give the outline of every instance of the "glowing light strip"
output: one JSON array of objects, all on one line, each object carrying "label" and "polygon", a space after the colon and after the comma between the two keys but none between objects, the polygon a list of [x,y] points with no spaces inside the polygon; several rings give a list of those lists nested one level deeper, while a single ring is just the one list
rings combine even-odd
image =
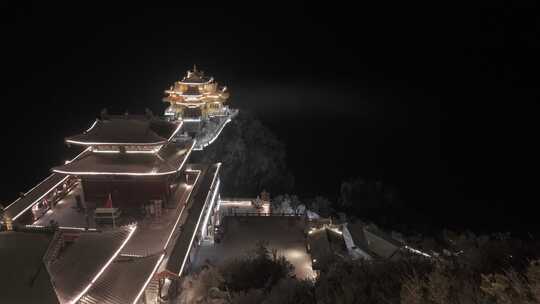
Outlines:
[{"label": "glowing light strip", "polygon": [[[46,178],[38,184],[29,190],[25,193],[25,196],[32,191],[42,184],[54,175],[55,174],[52,174]],[[70,161],[72,161],[76,159],[82,155],[90,149],[88,148],[87,148]],[[6,210],[21,199],[24,197],[20,197],[12,203],[3,209]],[[47,193],[51,191],[53,189],[50,189]]]},{"label": "glowing light strip", "polygon": [[136,224],[135,226],[131,226],[131,230],[130,232],[124,241],[118,249],[101,269],[91,281],[85,289],[71,301],[68,303],[73,304],[74,304],[79,301],[79,300],[93,285],[106,269],[112,262],[117,256],[130,239],[134,233],[137,228]]},{"label": "glowing light strip", "polygon": [[[193,191],[193,189],[191,189],[189,193],[187,198],[186,198],[184,206],[183,206],[177,219],[172,230],[171,231],[163,248],[165,251],[175,231],[178,224],[190,198]],[[197,176],[194,184],[195,186],[200,176],[201,172],[200,170],[190,170],[190,172],[196,172],[197,174]]]},{"label": "glowing light strip", "polygon": [[141,258],[145,256],[134,254],[121,254],[118,256],[125,257],[130,257]]},{"label": "glowing light strip", "polygon": [[343,234],[342,231],[338,230],[340,229],[334,228],[327,228],[330,230],[336,233],[341,235]]},{"label": "glowing light strip", "polygon": [[53,177],[54,174],[52,174],[46,178],[38,184],[26,192],[24,196],[17,199],[12,203],[3,209],[6,210],[21,199],[36,188],[40,185],[46,181],[50,178]]},{"label": "glowing light strip", "polygon": [[72,230],[87,231],[98,231],[98,229],[94,228],[88,228],[88,229],[81,227],[77,227],[63,226],[59,226],[60,229],[68,230]]},{"label": "glowing light strip", "polygon": [[214,188],[213,194],[210,202],[210,206],[208,208],[205,218],[203,222],[201,233],[201,237],[205,236],[204,235],[202,231],[207,230],[206,226],[208,222],[211,212],[212,214],[212,209],[214,205],[216,196],[218,192],[219,188],[220,180],[218,180]]},{"label": "glowing light strip", "polygon": [[180,169],[174,171],[158,172],[139,173],[121,172],[96,172],[74,171],[66,171],[58,169],[53,169],[53,171],[59,173],[63,174],[76,175],[103,175],[124,176],[161,176],[166,175],[173,174],[179,171]]},{"label": "glowing light strip", "polygon": [[231,118],[228,118],[225,122],[220,128],[217,133],[209,142],[205,144],[201,147],[197,147],[193,149],[195,150],[202,150],[206,147],[214,142],[219,136],[225,127],[231,120]]},{"label": "glowing light strip", "polygon": [[56,184],[42,195],[38,198],[32,203],[24,209],[18,214],[12,218],[13,222],[15,220],[32,207],[47,195],[54,189],[61,184],[67,180],[69,176],[65,176],[61,181]]},{"label": "glowing light strip", "polygon": [[[199,225],[202,218],[203,212],[200,213],[195,229],[188,248],[188,254],[185,255],[183,260],[182,265],[178,274],[178,276],[181,276],[181,272],[182,273],[186,263],[187,259],[189,255],[189,251],[191,250],[195,236],[197,235]],[[216,169],[216,173],[214,176],[211,186],[215,183],[215,180],[218,174],[221,163],[218,163],[218,168]],[[203,209],[204,211],[204,207],[203,205]]]},{"label": "glowing light strip", "polygon": [[136,145],[146,146],[157,145],[162,145],[168,142],[166,140],[157,142],[147,143],[148,142],[142,143],[116,143],[96,142],[86,142],[69,139],[66,139],[65,142],[67,143],[86,146],[110,145],[121,145],[119,146]]},{"label": "glowing light strip", "polygon": [[85,131],[88,132],[89,132],[95,127],[99,120],[96,119],[94,123],[92,124],[90,128]]},{"label": "glowing light strip", "polygon": [[163,259],[165,255],[166,254],[162,254],[153,269],[150,275],[144,284],[142,288],[138,293],[136,297],[132,303],[135,304],[136,304],[146,288],[148,284],[149,284],[158,268]]},{"label": "glowing light strip", "polygon": [[218,91],[210,92],[211,91],[205,91],[203,88],[202,93],[200,89],[198,94],[186,94],[186,92],[179,91],[175,91],[167,90],[163,92],[170,95],[163,97],[163,100],[168,101],[172,101],[177,103],[182,102],[181,99],[184,98],[205,98],[203,97],[212,98],[222,98],[226,99],[223,95],[227,92],[222,90]]},{"label": "glowing light strip", "polygon": [[214,79],[213,78],[205,82],[190,82],[178,81],[178,83],[188,85],[201,85],[213,83]]},{"label": "glowing light strip", "polygon": [[406,245],[405,248],[414,253],[430,258],[432,258],[432,256],[426,253],[419,250],[413,248]]},{"label": "glowing light strip", "polygon": [[[129,150],[125,151],[125,153],[130,154],[154,154],[158,152],[160,150],[158,149],[154,149],[152,150]],[[118,150],[94,150],[91,152],[95,153],[112,154],[116,154],[121,152]]]},{"label": "glowing light strip", "polygon": [[189,147],[183,160],[181,165],[177,169],[173,171],[157,172],[137,173],[129,172],[86,172],[82,171],[76,172],[68,171],[57,169],[53,169],[54,172],[71,175],[102,175],[125,176],[160,176],[172,174],[179,172],[184,166],[192,151],[196,141],[194,139],[190,148]]},{"label": "glowing light strip", "polygon": [[220,206],[241,206],[248,207],[252,206],[252,202],[250,201],[232,201],[220,200]]},{"label": "glowing light strip", "polygon": [[199,177],[202,172],[201,170],[193,169],[186,169],[185,172],[193,173],[197,173],[197,176],[195,182],[192,184],[194,185],[196,184]]},{"label": "glowing light strip", "polygon": [[217,139],[225,127],[230,121],[231,123],[231,118],[228,118],[219,130],[218,133],[206,146],[211,144]]},{"label": "glowing light strip", "polygon": [[[94,228],[88,228],[88,229],[81,227],[64,226],[60,226],[57,228],[64,230],[70,230],[89,231],[98,231],[98,229]],[[26,228],[49,228],[49,226],[40,225],[36,225],[32,224],[33,225],[25,225]]]},{"label": "glowing light strip", "polygon": [[189,245],[187,254],[184,257],[181,268],[178,274],[178,276],[181,276],[181,272],[182,273],[190,251],[191,251],[194,239],[198,231],[198,229],[200,222],[202,218],[203,213],[201,211],[201,214],[199,216],[195,229]]},{"label": "glowing light strip", "polygon": [[181,120],[177,128],[176,129],[169,138],[168,141],[172,141],[171,140],[177,133],[181,128],[183,126],[183,122]]}]

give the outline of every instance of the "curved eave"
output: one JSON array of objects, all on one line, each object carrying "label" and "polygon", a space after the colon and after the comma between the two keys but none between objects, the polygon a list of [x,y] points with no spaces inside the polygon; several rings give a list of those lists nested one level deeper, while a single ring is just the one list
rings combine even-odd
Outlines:
[{"label": "curved eave", "polygon": [[223,104],[227,102],[227,99],[221,98],[212,98],[212,100],[207,100],[195,101],[191,100],[187,101],[186,100],[182,101],[168,101],[171,105],[175,105],[182,106],[191,105],[202,106],[208,104],[220,103]]},{"label": "curved eave", "polygon": [[[164,97],[162,98],[165,100],[173,99],[172,101],[176,101],[174,99],[178,99],[179,100],[185,98],[224,98],[226,97],[224,96],[229,94],[226,92],[222,92],[218,91],[214,92],[204,92],[200,94],[186,94],[182,92],[174,91],[167,91],[164,93],[169,94],[171,94]],[[177,96],[169,96],[173,94]]]},{"label": "curved eave", "polygon": [[[101,146],[105,145],[122,146],[161,146],[169,142],[171,135],[177,132],[177,126],[171,123],[156,121],[151,121],[144,118],[137,118],[132,115],[130,119],[118,118],[112,118],[107,121],[95,120],[88,130],[83,133],[66,137],[65,143],[83,146]],[[151,129],[152,124],[159,128],[160,132]]]},{"label": "curved eave", "polygon": [[131,146],[129,145],[138,146],[156,146],[163,145],[169,142],[167,141],[169,140],[164,140],[156,142],[140,142],[136,143],[124,142],[91,142],[74,140],[66,137],[65,142],[71,144],[85,146],[100,146],[104,145],[125,146]]},{"label": "curved eave", "polygon": [[205,97],[204,94],[186,94],[179,92],[165,92],[168,94],[173,94],[177,95],[172,97],[170,96],[166,96],[165,99],[173,99],[192,98],[201,98]]},{"label": "curved eave", "polygon": [[[168,175],[175,174],[179,172],[183,169],[187,162],[192,152],[195,145],[196,140],[193,140],[189,146],[185,148],[186,150],[185,154],[183,154],[181,160],[179,158],[180,165],[176,168],[162,168],[163,171],[160,171],[159,168],[154,167],[149,170],[142,170],[138,171],[134,170],[122,171],[121,170],[107,171],[104,167],[104,170],[98,171],[92,171],[85,168],[81,169],[71,168],[74,170],[68,170],[71,162],[63,166],[56,167],[52,168],[52,172],[68,175],[81,176],[147,176],[163,176]],[[156,153],[156,157],[160,157],[158,153]],[[95,167],[93,164],[91,167],[91,169]],[[88,153],[94,153],[92,152],[85,152]],[[130,167],[127,164],[126,167]]]},{"label": "curved eave", "polygon": [[58,169],[53,168],[52,171],[58,173],[77,176],[162,176],[174,174],[182,170],[179,168],[178,170],[163,172],[148,172],[144,173],[126,172],[84,172],[70,171],[66,171]]},{"label": "curved eave", "polygon": [[201,85],[210,84],[214,82],[214,80],[212,79],[210,79],[206,81],[197,82],[181,81],[176,82],[183,85]]}]

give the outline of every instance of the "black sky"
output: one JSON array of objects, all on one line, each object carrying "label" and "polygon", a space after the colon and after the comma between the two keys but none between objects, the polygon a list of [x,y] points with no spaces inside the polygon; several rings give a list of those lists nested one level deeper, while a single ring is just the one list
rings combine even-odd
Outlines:
[{"label": "black sky", "polygon": [[473,225],[492,228],[526,225],[532,227],[538,164],[537,134],[538,72],[540,17],[534,1],[515,2],[489,1],[482,4],[458,6],[382,3],[352,7],[341,2],[309,3],[273,2],[244,5],[226,3],[188,6],[178,1],[176,6],[145,7],[134,4],[94,6],[90,4],[2,4],[2,86],[0,97],[4,108],[2,121],[4,161],[0,202],[9,202],[47,175],[49,168],[60,163],[74,152],[63,145],[63,138],[86,128],[103,107],[113,111],[141,112],[147,107],[159,113],[166,107],[160,100],[163,89],[179,78],[194,63],[228,86],[233,94],[232,105],[254,112],[287,144],[288,161],[297,178],[298,193],[305,195],[323,194],[336,197],[342,180],[358,176],[380,179],[397,187],[409,205],[450,225]]}]

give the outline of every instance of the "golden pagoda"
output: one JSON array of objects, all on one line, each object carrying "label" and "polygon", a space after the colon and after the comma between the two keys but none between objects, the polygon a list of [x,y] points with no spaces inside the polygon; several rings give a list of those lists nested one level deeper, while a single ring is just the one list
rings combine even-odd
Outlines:
[{"label": "golden pagoda", "polygon": [[181,81],[177,81],[167,90],[165,90],[165,96],[162,101],[170,103],[170,105],[165,112],[166,116],[173,120],[179,119],[186,120],[195,120],[206,119],[215,116],[226,116],[228,111],[224,104],[230,96],[226,86],[220,86],[214,81],[213,77],[208,77],[194,65],[193,70],[187,71],[186,75]]}]

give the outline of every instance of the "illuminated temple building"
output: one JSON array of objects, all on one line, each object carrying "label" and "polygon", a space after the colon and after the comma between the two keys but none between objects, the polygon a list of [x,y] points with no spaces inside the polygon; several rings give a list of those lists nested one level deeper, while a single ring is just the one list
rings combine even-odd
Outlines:
[{"label": "illuminated temple building", "polygon": [[195,69],[179,85],[179,89],[193,90],[181,86],[197,82],[208,93],[197,111],[191,111],[192,105],[174,105],[175,119],[155,117],[150,112],[145,115],[109,115],[106,111],[82,133],[64,139],[71,149],[82,148],[82,152],[72,159],[52,168],[52,174],[5,208],[0,222],[3,228],[0,234],[0,267],[5,275],[1,280],[0,303],[79,303],[83,304],[106,303],[155,303],[172,299],[179,293],[183,276],[188,273],[196,257],[199,244],[213,244],[215,232],[221,221],[219,211],[220,163],[212,164],[189,163],[190,155],[197,146],[197,138],[203,135],[184,136],[187,113],[198,113],[202,121],[210,119],[224,110],[223,103],[229,95]]},{"label": "illuminated temple building", "polygon": [[188,71],[185,77],[181,80],[174,83],[165,93],[164,101],[170,103],[170,107],[166,111],[165,115],[174,119],[178,118],[189,119],[193,119],[210,118],[208,117],[223,115],[225,109],[224,104],[230,96],[226,86],[220,87],[216,81],[211,77],[206,77],[203,71],[198,71],[195,65],[192,71]]},{"label": "illuminated temple building", "polygon": [[219,86],[212,77],[208,77],[194,66],[192,71],[187,71],[186,76],[165,91],[165,96],[162,101],[170,104],[165,113],[165,117],[171,121],[183,121],[183,126],[182,131],[178,134],[197,139],[194,150],[201,150],[215,140],[228,122],[239,112],[230,108],[226,104],[229,97],[229,93],[226,86]]},{"label": "illuminated temple building", "polygon": [[66,143],[83,146],[86,150],[77,159],[58,167],[53,168],[53,172],[77,177],[81,179],[84,195],[87,202],[99,204],[106,203],[106,199],[110,194],[113,202],[119,201],[126,207],[132,207],[139,208],[140,203],[155,200],[167,202],[181,179],[185,177],[183,173],[184,167],[194,144],[193,140],[178,142],[169,141],[182,126],[151,117],[126,115],[107,116],[95,122],[85,133],[66,138]]}]

